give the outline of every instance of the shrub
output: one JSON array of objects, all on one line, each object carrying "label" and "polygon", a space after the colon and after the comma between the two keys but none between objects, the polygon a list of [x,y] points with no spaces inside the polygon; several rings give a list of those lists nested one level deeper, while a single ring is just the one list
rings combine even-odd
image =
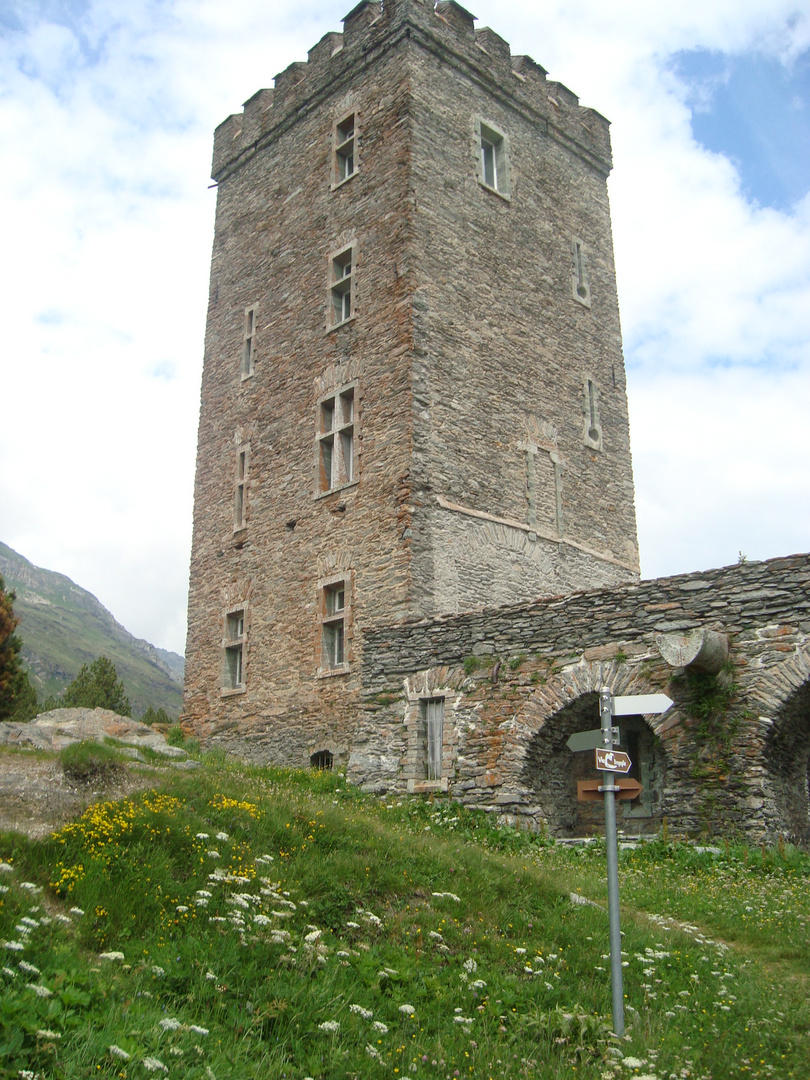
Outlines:
[{"label": "shrub", "polygon": [[115,749],[107,745],[91,741],[83,741],[66,746],[60,753],[59,758],[64,774],[72,781],[82,783],[113,780],[123,775],[125,770]]}]

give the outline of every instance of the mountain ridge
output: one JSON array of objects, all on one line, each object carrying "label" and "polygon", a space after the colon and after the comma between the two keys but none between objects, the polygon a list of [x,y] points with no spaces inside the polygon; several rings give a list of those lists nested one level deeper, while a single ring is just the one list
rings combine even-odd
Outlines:
[{"label": "mountain ridge", "polygon": [[106,655],[115,665],[118,676],[123,682],[135,717],[142,715],[147,707],[163,708],[175,718],[182,710],[182,686],[184,658],[170,651],[158,648],[128,632],[94,595],[61,573],[38,567],[0,540],[0,569],[6,588],[16,592],[14,610],[20,620],[17,632],[22,640],[21,655],[41,702],[50,695],[57,696],[74,678],[83,664],[91,664],[99,655]]}]

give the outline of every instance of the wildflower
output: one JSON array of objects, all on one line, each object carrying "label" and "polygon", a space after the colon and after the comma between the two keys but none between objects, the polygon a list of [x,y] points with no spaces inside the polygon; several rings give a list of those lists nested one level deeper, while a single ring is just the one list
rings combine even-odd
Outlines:
[{"label": "wildflower", "polygon": [[416,1010],[412,1005],[406,1003],[399,1006],[399,1010],[403,1015],[410,1016],[414,1015]]},{"label": "wildflower", "polygon": [[327,1020],[318,1025],[319,1029],[328,1033],[336,1033],[340,1028],[340,1022],[335,1020]]},{"label": "wildflower", "polygon": [[379,1021],[374,1021],[372,1024],[373,1029],[382,1034],[387,1034],[389,1029],[383,1022]]},{"label": "wildflower", "polygon": [[13,867],[3,860],[0,864],[0,872],[5,873],[13,873]]},{"label": "wildflower", "polygon": [[204,1037],[209,1034],[209,1029],[196,1025],[189,1025],[189,1031],[193,1033]]},{"label": "wildflower", "polygon": [[220,841],[229,841],[229,834],[223,831],[221,831],[216,834],[216,839]]},{"label": "wildflower", "polygon": [[358,1004],[353,1004],[349,1006],[349,1011],[359,1015],[366,1020],[370,1020],[373,1016],[373,1011],[366,1009]]},{"label": "wildflower", "polygon": [[99,954],[99,959],[110,961],[122,961],[125,959],[123,952],[117,951],[111,951]]},{"label": "wildflower", "polygon": [[165,970],[161,966],[157,965],[152,965],[151,970],[152,974],[158,977],[162,977],[165,973]]},{"label": "wildflower", "polygon": [[42,888],[31,882],[20,882],[20,888],[33,893],[40,892]]},{"label": "wildflower", "polygon": [[195,839],[205,840],[209,839],[209,834],[204,832],[200,832],[195,835]]},{"label": "wildflower", "polygon": [[348,921],[346,924],[347,928],[358,929],[360,928],[359,924],[353,921]]},{"label": "wildflower", "polygon": [[20,922],[30,928],[35,928],[40,925],[38,921],[34,919],[27,917],[22,917]]},{"label": "wildflower", "polygon": [[13,951],[21,951],[24,949],[24,945],[22,943],[14,941],[6,941],[2,944],[7,948]]},{"label": "wildflower", "polygon": [[63,924],[71,924],[71,920],[66,916],[61,913],[57,913],[55,916],[55,920]]},{"label": "wildflower", "polygon": [[52,996],[52,991],[44,985],[30,983],[26,984],[27,988],[33,990],[36,995],[41,998],[46,998]]},{"label": "wildflower", "polygon": [[131,1055],[121,1048],[114,1044],[109,1046],[108,1051],[110,1055],[124,1061],[130,1060]]},{"label": "wildflower", "polygon": [[271,919],[265,915],[261,914],[254,914],[253,919],[254,919],[254,923],[260,926],[264,926],[268,925],[271,921]]},{"label": "wildflower", "polygon": [[188,912],[189,908],[187,905],[178,905],[176,908],[177,913],[183,913]]},{"label": "wildflower", "polygon": [[216,981],[217,976],[210,970],[206,972],[205,977],[207,981]]},{"label": "wildflower", "polygon": [[372,1058],[378,1060],[382,1062],[382,1058],[377,1049],[371,1044],[367,1044],[365,1048],[366,1054]]},{"label": "wildflower", "polygon": [[37,1032],[37,1037],[45,1039],[61,1039],[62,1035],[58,1032],[55,1032],[49,1029],[39,1029]]},{"label": "wildflower", "polygon": [[84,910],[75,906],[70,909],[70,913],[80,917],[84,916],[85,913]]},{"label": "wildflower", "polygon": [[16,972],[12,969],[6,966],[1,969],[3,973],[10,977],[16,977]]},{"label": "wildflower", "polygon": [[485,989],[487,985],[485,981],[479,979],[470,984],[471,988],[477,990]]},{"label": "wildflower", "polygon": [[173,1031],[179,1029],[181,1026],[181,1022],[175,1018],[165,1018],[160,1021],[158,1026],[164,1031]]},{"label": "wildflower", "polygon": [[317,941],[322,935],[322,931],[320,929],[316,929],[310,933],[305,936],[304,940],[308,943],[313,943]]},{"label": "wildflower", "polygon": [[20,961],[18,965],[19,969],[25,973],[37,975],[41,974],[40,970],[32,964],[25,961]]},{"label": "wildflower", "polygon": [[206,851],[206,855],[212,858],[217,859],[221,857],[219,852],[215,848],[210,850]]},{"label": "wildflower", "polygon": [[152,1057],[144,1057],[141,1062],[146,1069],[151,1072],[154,1071],[160,1071],[168,1073],[168,1069],[159,1059]]},{"label": "wildflower", "polygon": [[628,1056],[624,1058],[623,1064],[630,1069],[637,1069],[642,1067],[646,1062],[646,1060]]},{"label": "wildflower", "polygon": [[465,971],[471,974],[477,972],[477,963],[474,958],[470,958],[464,962],[463,966]]},{"label": "wildflower", "polygon": [[211,898],[212,894],[206,890],[200,889],[196,891],[196,895],[207,899]]}]

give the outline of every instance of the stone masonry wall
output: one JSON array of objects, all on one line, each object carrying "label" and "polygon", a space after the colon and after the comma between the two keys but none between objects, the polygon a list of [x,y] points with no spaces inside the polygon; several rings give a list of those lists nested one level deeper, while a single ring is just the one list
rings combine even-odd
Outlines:
[{"label": "stone masonry wall", "polygon": [[[433,696],[446,699],[443,788],[462,801],[560,835],[590,831],[600,825],[590,808],[575,802],[576,779],[594,775],[589,754],[572,755],[565,745],[570,733],[598,727],[597,694],[606,685],[616,696],[665,692],[676,704],[662,716],[621,719],[645,754],[650,789],[647,804],[624,805],[621,826],[628,833],[660,828],[664,818],[674,830],[737,832],[753,839],[780,835],[805,842],[809,841],[808,756],[810,749],[810,555],[799,555],[703,572],[374,630],[367,636],[364,657],[364,706],[349,765],[349,777],[371,788],[427,790],[418,773],[420,703]],[[715,676],[669,666],[660,654],[661,637],[681,636],[700,629],[722,632],[730,643],[729,663]]]}]

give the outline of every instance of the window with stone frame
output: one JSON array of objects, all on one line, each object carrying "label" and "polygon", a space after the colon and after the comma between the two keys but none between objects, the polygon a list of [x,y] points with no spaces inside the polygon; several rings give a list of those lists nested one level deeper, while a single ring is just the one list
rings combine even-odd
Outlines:
[{"label": "window with stone frame", "polygon": [[435,698],[423,699],[420,703],[422,744],[420,748],[420,755],[423,765],[424,778],[428,781],[438,781],[442,779],[443,769],[444,717],[445,700],[442,696]]},{"label": "window with stone frame", "polygon": [[254,375],[254,355],[256,340],[256,328],[257,306],[245,308],[241,373],[242,380]]},{"label": "window with stone frame", "polygon": [[571,240],[572,276],[572,294],[574,299],[587,308],[591,308],[591,293],[587,267],[587,260],[583,245],[580,239],[575,236]]},{"label": "window with stone frame", "polygon": [[347,575],[341,577],[334,577],[321,582],[319,589],[320,599],[320,674],[339,673],[348,669],[349,658],[348,653],[351,577]]},{"label": "window with stone frame", "polygon": [[223,692],[234,691],[243,691],[245,687],[245,674],[244,669],[246,638],[245,631],[245,607],[239,607],[226,612],[224,618],[223,663],[223,675],[222,686]]},{"label": "window with stone frame", "polygon": [[316,444],[319,494],[329,492],[356,482],[357,465],[356,460],[356,423],[355,400],[356,384],[349,384],[320,399],[318,406]]},{"label": "window with stone frame", "polygon": [[355,113],[351,113],[335,125],[334,142],[334,160],[333,185],[338,186],[356,174],[358,165],[357,150],[357,117]]},{"label": "window with stone frame", "polygon": [[250,445],[246,443],[237,448],[234,488],[234,518],[233,529],[237,531],[245,528],[247,521],[247,491],[250,449]]},{"label": "window with stone frame", "polygon": [[475,118],[474,124],[475,130],[476,173],[479,183],[500,195],[507,200],[511,198],[511,175],[508,137],[492,124],[480,118]]},{"label": "window with stone frame", "polygon": [[347,321],[353,316],[355,307],[355,293],[353,276],[354,266],[354,247],[348,246],[330,259],[330,318],[332,326],[337,326]]}]

